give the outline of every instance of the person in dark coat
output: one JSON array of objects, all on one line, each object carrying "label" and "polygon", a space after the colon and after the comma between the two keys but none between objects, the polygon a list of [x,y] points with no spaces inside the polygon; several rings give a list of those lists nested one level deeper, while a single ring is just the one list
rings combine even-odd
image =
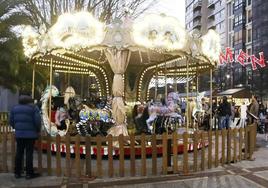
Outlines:
[{"label": "person in dark coat", "polygon": [[220,118],[219,130],[223,129],[224,128],[229,129],[230,120],[231,114],[232,116],[231,109],[231,104],[227,101],[227,97],[225,96],[224,95],[222,103],[220,103],[218,110],[218,111]]},{"label": "person in dark coat", "polygon": [[39,174],[35,174],[33,170],[33,157],[34,141],[38,138],[41,128],[41,119],[40,112],[37,106],[34,105],[32,98],[28,95],[20,95],[19,100],[19,104],[13,107],[10,113],[10,124],[15,130],[15,134],[17,146],[16,152],[15,165],[15,178],[20,178],[21,176],[24,151],[26,148],[26,179],[30,179],[39,176]]}]

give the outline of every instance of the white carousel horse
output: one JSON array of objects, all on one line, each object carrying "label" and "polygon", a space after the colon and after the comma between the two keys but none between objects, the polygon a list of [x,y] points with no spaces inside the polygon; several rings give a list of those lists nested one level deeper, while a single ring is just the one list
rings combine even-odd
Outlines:
[{"label": "white carousel horse", "polygon": [[153,132],[153,124],[152,124],[156,119],[158,115],[164,115],[166,118],[167,116],[165,123],[166,124],[165,127],[168,127],[172,125],[175,120],[178,121],[176,120],[180,121],[178,123],[180,126],[183,122],[183,119],[181,115],[177,112],[178,107],[177,103],[179,100],[179,96],[177,93],[173,92],[172,92],[168,94],[167,101],[167,106],[161,106],[163,107],[155,106],[153,105],[149,106],[149,115],[150,113],[149,119],[146,120],[147,126],[149,131],[152,132]]},{"label": "white carousel horse", "polygon": [[64,94],[64,104],[66,104],[68,109],[69,109],[69,99],[73,97],[75,97],[76,94],[74,88],[70,86],[68,86],[65,91]]},{"label": "white carousel horse", "polygon": [[[66,130],[58,130],[58,129],[55,123],[51,122],[49,118],[48,111],[49,111],[48,106],[50,95],[50,86],[48,86],[44,91],[40,100],[41,100],[42,104],[41,110],[42,116],[43,124],[48,134],[52,135],[50,136],[56,136],[58,133],[60,136],[64,136],[67,133],[69,126],[70,123],[69,120],[66,120]],[[51,89],[51,96],[54,97],[59,95],[59,93],[58,89],[54,86],[52,86]]]},{"label": "white carousel horse", "polygon": [[198,131],[198,124],[200,124],[201,118],[204,117],[205,112],[202,107],[202,99],[204,96],[205,92],[201,92],[203,93],[197,93],[197,95],[194,107],[192,112],[192,116],[194,119],[193,125],[195,129],[195,126]]}]

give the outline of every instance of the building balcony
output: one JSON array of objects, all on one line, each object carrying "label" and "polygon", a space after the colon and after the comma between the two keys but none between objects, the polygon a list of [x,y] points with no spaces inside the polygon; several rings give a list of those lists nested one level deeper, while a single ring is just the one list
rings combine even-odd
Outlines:
[{"label": "building balcony", "polygon": [[201,21],[199,20],[194,22],[193,23],[193,29],[200,29],[201,27]]},{"label": "building balcony", "polygon": [[200,0],[199,1],[193,4],[193,10],[200,8],[201,10],[202,5],[202,1]]},{"label": "building balcony", "polygon": [[193,15],[193,19],[197,18],[202,16],[201,11],[202,10],[197,10],[199,11],[195,11]]},{"label": "building balcony", "polygon": [[214,8],[215,6],[215,0],[209,0],[208,3],[207,9],[208,8]]},{"label": "building balcony", "polygon": [[213,11],[209,11],[208,14],[208,19],[214,19],[215,15],[214,9]]},{"label": "building balcony", "polygon": [[216,27],[214,21],[210,22],[209,22],[207,26],[208,29],[216,29]]},{"label": "building balcony", "polygon": [[235,6],[234,4],[233,7],[233,12],[235,15],[235,12],[241,9],[244,9],[245,7],[245,3],[243,2]]}]

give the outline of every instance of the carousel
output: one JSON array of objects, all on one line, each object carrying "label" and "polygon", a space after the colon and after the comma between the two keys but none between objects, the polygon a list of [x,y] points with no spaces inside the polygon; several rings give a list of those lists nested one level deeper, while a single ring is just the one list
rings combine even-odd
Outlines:
[{"label": "carousel", "polygon": [[[23,43],[25,55],[29,58],[29,62],[34,64],[32,88],[32,96],[35,97],[35,71],[37,67],[48,67],[50,75],[47,87],[43,92],[41,99],[42,105],[41,109],[44,131],[49,135],[54,136],[58,135],[63,136],[73,130],[73,135],[78,134],[85,136],[107,135],[118,136],[122,134],[127,137],[129,133],[127,127],[130,123],[127,117],[127,108],[147,101],[149,116],[147,120],[147,134],[158,134],[175,131],[182,132],[192,132],[196,129],[195,124],[198,113],[204,113],[200,105],[202,96],[198,91],[198,78],[201,74],[210,73],[210,106],[212,106],[212,74],[217,63],[220,51],[220,37],[214,30],[209,30],[207,34],[202,36],[197,30],[189,34],[175,18],[162,15],[149,14],[140,20],[132,20],[126,11],[123,18],[114,20],[111,24],[106,25],[97,20],[89,12],[79,12],[73,14],[67,13],[60,16],[55,24],[49,29],[42,25],[38,30],[27,25],[23,33]],[[97,96],[106,100],[102,105],[90,105],[85,98],[85,92],[93,85],[96,90]],[[179,82],[185,84],[187,109],[184,115],[178,110],[180,101],[177,86]],[[70,83],[70,75],[80,75],[82,88],[79,94]],[[53,82],[55,73],[64,75],[66,81],[59,90]],[[189,101],[189,82],[196,82],[196,101]],[[163,97],[166,102],[165,107],[157,102],[159,86],[162,79],[164,87]],[[168,81],[174,85],[173,91],[168,93]],[[115,154],[118,149],[118,143],[114,142]],[[62,102],[57,102],[52,100],[62,97]],[[65,118],[61,118],[67,110],[69,114]],[[85,84],[89,79],[94,80],[91,84]],[[165,122],[163,127],[163,123],[158,126],[159,121]],[[86,149],[81,146],[81,153]],[[165,120],[159,120],[161,115]],[[213,112],[209,111],[210,118]],[[149,93],[154,88],[153,94]],[[62,152],[66,151],[62,146]],[[192,146],[188,145],[190,151]]]}]

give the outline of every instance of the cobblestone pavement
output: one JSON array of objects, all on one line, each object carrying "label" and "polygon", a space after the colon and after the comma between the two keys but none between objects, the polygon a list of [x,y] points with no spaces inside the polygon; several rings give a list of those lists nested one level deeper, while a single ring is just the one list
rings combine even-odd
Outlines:
[{"label": "cobblestone pavement", "polygon": [[268,187],[268,142],[266,142],[263,135],[258,135],[257,139],[258,147],[254,155],[256,159],[253,161],[243,161],[235,164],[227,165],[202,172],[185,176],[179,174],[153,177],[154,176],[146,177],[121,178],[105,179],[82,178],[80,179],[72,178],[68,179],[63,177],[45,176],[30,180],[26,180],[23,178],[19,179],[15,179],[12,173],[0,173],[0,188],[13,187],[23,188],[28,187],[84,187],[97,188],[101,187],[122,188],[120,187],[133,188],[152,188],[169,187],[171,188],[176,187],[189,188],[191,187],[196,188],[207,187],[211,188],[216,187],[222,188],[238,187],[247,188]]}]

